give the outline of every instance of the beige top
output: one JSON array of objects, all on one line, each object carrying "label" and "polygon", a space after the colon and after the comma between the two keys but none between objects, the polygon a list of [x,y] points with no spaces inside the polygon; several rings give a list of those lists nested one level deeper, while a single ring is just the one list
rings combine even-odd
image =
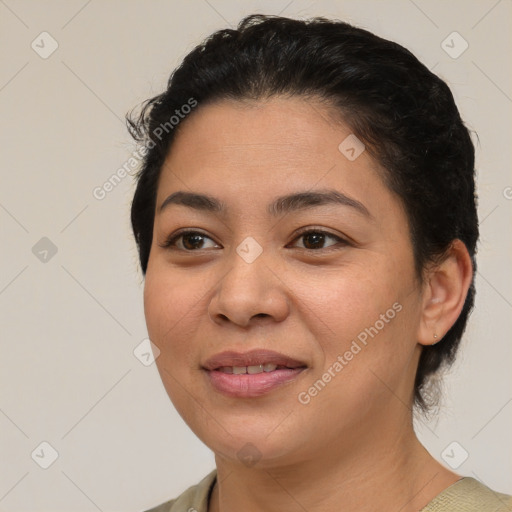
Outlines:
[{"label": "beige top", "polygon": [[[512,512],[512,496],[495,492],[475,479],[468,477],[463,477],[443,491],[419,512]],[[197,484],[189,488],[177,498],[169,501],[145,512],[208,512],[208,503],[210,495],[216,481],[217,471],[213,470]]]}]

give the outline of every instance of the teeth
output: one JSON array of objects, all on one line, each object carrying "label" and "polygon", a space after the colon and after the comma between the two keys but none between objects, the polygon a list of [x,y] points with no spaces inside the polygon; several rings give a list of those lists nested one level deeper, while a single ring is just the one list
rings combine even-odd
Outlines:
[{"label": "teeth", "polygon": [[[254,365],[245,367],[237,366],[229,367],[231,366],[220,367],[219,371],[223,373],[239,375],[244,374],[257,374],[265,372],[270,372],[275,371],[279,366],[271,363],[260,365]],[[280,368],[286,368],[281,366]]]}]

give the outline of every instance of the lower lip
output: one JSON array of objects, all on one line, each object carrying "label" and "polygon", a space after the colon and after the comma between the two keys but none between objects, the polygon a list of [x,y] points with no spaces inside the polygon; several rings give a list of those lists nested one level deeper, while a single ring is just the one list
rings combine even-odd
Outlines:
[{"label": "lower lip", "polygon": [[242,374],[240,375],[224,373],[216,370],[206,372],[213,387],[217,391],[228,396],[242,398],[258,397],[267,394],[280,386],[296,379],[305,368],[297,368],[295,369],[281,369],[270,372],[264,372],[256,374]]}]

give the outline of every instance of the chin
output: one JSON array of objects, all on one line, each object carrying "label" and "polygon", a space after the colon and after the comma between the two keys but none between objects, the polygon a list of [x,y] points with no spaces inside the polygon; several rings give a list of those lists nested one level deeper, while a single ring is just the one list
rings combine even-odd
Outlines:
[{"label": "chin", "polygon": [[226,436],[219,438],[215,438],[209,433],[200,438],[214,453],[218,457],[229,460],[236,464],[250,468],[257,466],[260,469],[268,469],[290,464],[296,459],[300,448],[299,443],[303,445],[299,438],[288,435],[286,440],[281,436],[268,436],[264,434],[257,436],[250,437],[241,432],[240,435]]},{"label": "chin", "polygon": [[181,409],[179,403],[175,403],[176,408],[181,416],[196,436],[218,456],[251,467],[257,463],[259,467],[271,467],[289,460],[291,455],[308,444],[303,427],[295,416],[294,421],[289,421],[294,416],[282,408],[277,415],[275,411],[266,413],[259,408],[253,407],[251,411],[232,407],[228,411],[205,407],[195,407],[191,411],[190,404],[185,402],[188,407]]}]

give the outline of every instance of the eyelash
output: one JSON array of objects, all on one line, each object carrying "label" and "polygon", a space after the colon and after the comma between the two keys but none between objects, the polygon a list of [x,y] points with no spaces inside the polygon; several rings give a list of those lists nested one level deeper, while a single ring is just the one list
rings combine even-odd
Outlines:
[{"label": "eyelash", "polygon": [[[297,235],[292,242],[296,241],[300,238],[311,233],[325,235],[336,240],[338,243],[328,247],[316,249],[298,248],[310,252],[325,252],[338,249],[340,245],[345,246],[350,245],[350,242],[325,230],[313,228],[307,228],[295,234]],[[205,238],[213,239],[200,231],[194,230],[185,230],[170,236],[160,247],[167,249],[170,249],[188,253],[199,252],[206,249],[200,249],[190,250],[178,248],[175,247],[175,243],[178,239],[187,235],[193,235],[191,234],[199,235]]]}]

